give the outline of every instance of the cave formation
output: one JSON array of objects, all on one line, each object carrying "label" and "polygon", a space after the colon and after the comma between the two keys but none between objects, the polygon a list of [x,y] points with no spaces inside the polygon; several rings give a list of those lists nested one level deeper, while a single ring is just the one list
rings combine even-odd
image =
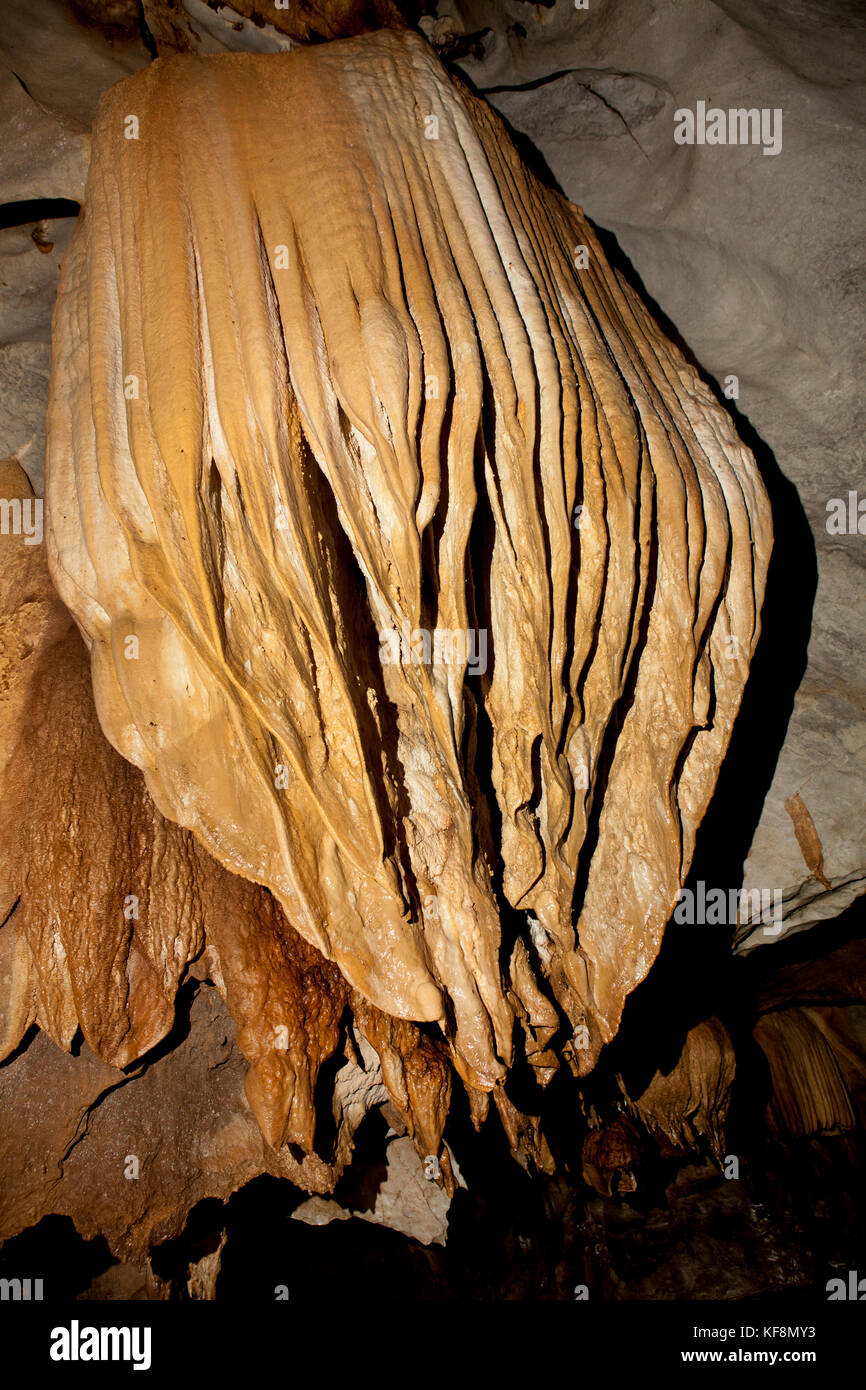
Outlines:
[{"label": "cave formation", "polygon": [[[862,1087],[856,1028],[819,971],[807,1003],[781,985],[745,1040],[704,1005],[706,980],[680,1010],[659,1054],[643,1044],[652,1022],[619,1031],[641,1008],[727,752],[757,645],[774,528],[762,474],[724,406],[608,255],[588,218],[528,168],[498,116],[389,13],[387,29],[278,54],[166,55],[106,91],[93,126],[81,214],[65,255],[53,322],[44,550],[9,537],[3,581],[4,853],[0,1094],[14,1116],[37,1084],[72,1092],[68,1109],[3,1142],[6,1238],[54,1212],[138,1267],[183,1230],[192,1207],[266,1174],[327,1203],[365,1159],[358,1137],[375,1111],[413,1148],[446,1202],[468,1185],[451,1132],[505,1145],[530,1182],[579,1183],[605,1201],[642,1191],[645,1170],[677,1156],[722,1166],[738,1058],[760,1055],[773,1083],[768,1129],[779,1137],[856,1131]],[[88,1176],[73,1151],[95,1118],[105,1166]],[[57,1152],[59,1181],[34,1182],[27,1173],[40,1151]],[[13,460],[3,464],[4,497],[33,497]],[[133,1147],[147,1181],[105,1184],[106,1168],[120,1175]],[[190,1147],[180,1173],[160,1149]],[[561,1133],[574,1123],[581,1136],[573,1153]]]},{"label": "cave formation", "polygon": [[[298,1035],[283,919],[377,1009],[395,1019],[434,1024],[477,1109],[501,1094],[520,1022],[527,1059],[543,1083],[562,1062],[586,1074],[616,1030],[625,997],[647,972],[675,904],[743,690],[771,546],[769,508],[754,462],[712,396],[608,265],[586,221],[524,171],[499,123],[449,79],[421,38],[387,33],[285,55],[166,59],[112,90],[95,126],[84,214],[68,253],[56,309],[47,470],[51,576],[88,640],[99,721],[116,749],[140,769],[159,812],[191,832],[227,868],[269,888],[282,911],[250,934],[216,927],[206,941],[251,1068],[247,1091],[268,1142],[312,1144],[311,1081],[301,1081],[281,1039]],[[126,940],[66,953],[70,973],[44,1005],[60,1041],[64,1009],[99,1056],[126,1066],[167,1032],[179,973],[202,945],[185,935],[154,940],[153,910],[143,893]],[[486,669],[472,682],[452,633],[481,632]],[[387,634],[430,633],[375,669]],[[128,986],[115,999],[98,972],[124,969]],[[73,998],[87,995],[95,1006],[76,1018]]]}]

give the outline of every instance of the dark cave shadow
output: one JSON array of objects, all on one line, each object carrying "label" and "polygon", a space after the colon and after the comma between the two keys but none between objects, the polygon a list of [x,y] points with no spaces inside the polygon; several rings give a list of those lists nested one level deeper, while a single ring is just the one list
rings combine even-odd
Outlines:
[{"label": "dark cave shadow", "polygon": [[[774,975],[784,975],[789,968],[805,964],[819,958],[823,960],[859,940],[866,938],[866,893],[852,902],[845,910],[834,917],[815,922],[778,940],[755,947],[742,957],[744,966],[758,989],[764,988]],[[790,998],[791,1003],[806,1003],[822,1001],[824,997],[798,993]],[[821,948],[816,951],[816,941]],[[855,1002],[846,995],[849,1002]]]},{"label": "dark cave shadow", "polygon": [[[255,1302],[259,1307],[275,1300],[276,1289],[283,1285],[291,1303],[318,1305],[333,1299],[336,1288],[341,1298],[372,1304],[381,1311],[383,1303],[415,1298],[437,1299],[448,1295],[442,1292],[442,1247],[426,1247],[394,1230],[355,1218],[333,1220],[319,1227],[291,1217],[308,1196],[283,1180],[261,1175],[228,1197],[219,1214],[219,1224],[229,1234],[217,1282],[217,1299],[226,1302]],[[286,1187],[295,1197],[287,1200]]]},{"label": "dark cave shadow", "polygon": [[46,220],[78,217],[81,205],[76,201],[63,198],[30,198],[32,199],[14,200],[0,204],[0,229],[20,227]]},{"label": "dark cave shadow", "polygon": [[368,1110],[353,1136],[353,1148],[349,1165],[342,1172],[333,1190],[333,1199],[342,1207],[358,1212],[373,1212],[379,1193],[388,1176],[387,1151],[387,1131],[389,1126],[379,1107]]},{"label": "dark cave shadow", "polygon": [[33,1225],[4,1240],[0,1246],[0,1275],[4,1278],[41,1278],[43,1282],[43,1297],[46,1302],[75,1300],[81,1296],[93,1280],[108,1270],[116,1261],[103,1234],[89,1240],[79,1234],[70,1216],[50,1212]]},{"label": "dark cave shadow", "polygon": [[197,1202],[188,1213],[182,1229],[178,1235],[168,1238],[151,1249],[151,1268],[159,1280],[172,1283],[177,1291],[175,1296],[183,1298],[186,1294],[186,1286],[190,1265],[219,1249],[221,1231],[224,1227],[226,1203],[216,1197],[206,1197]]},{"label": "dark cave shadow", "polygon": [[315,1080],[313,1094],[314,1122],[314,1153],[325,1163],[331,1163],[336,1152],[338,1137],[338,1125],[332,1101],[337,1074],[346,1062],[345,1046],[347,1033],[352,1023],[351,1009],[346,1005],[339,1026],[339,1041],[333,1053],[320,1066]]},{"label": "dark cave shadow", "polygon": [[760,1016],[781,1009],[810,1003],[843,1005],[856,1003],[853,997],[828,999],[819,989],[814,999],[795,987],[776,1004],[766,1000],[774,976],[784,981],[791,968],[826,958],[866,935],[866,897],[861,897],[835,918],[816,923],[788,937],[738,956],[731,954],[731,930],[727,927],[669,925],[653,968],[626,1001],[619,1030],[602,1054],[603,1064],[585,1083],[589,1095],[596,1086],[603,1104],[613,1074],[621,1075],[631,1098],[641,1095],[656,1069],[667,1075],[678,1061],[687,1032],[698,1023],[715,1015],[727,1030],[734,1047],[736,1070],[727,1125],[729,1146],[754,1142],[773,1089],[768,1059],[752,1033]]}]

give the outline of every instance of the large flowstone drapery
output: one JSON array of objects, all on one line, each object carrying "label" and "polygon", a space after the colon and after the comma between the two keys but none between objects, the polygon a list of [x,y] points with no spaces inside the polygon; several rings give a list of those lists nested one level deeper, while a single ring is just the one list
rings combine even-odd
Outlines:
[{"label": "large flowstone drapery", "polygon": [[[99,722],[115,748],[140,769],[162,815],[188,829],[228,869],[269,889],[283,908],[209,949],[252,1067],[247,1090],[266,1135],[281,1143],[297,1082],[285,1048],[294,1027],[282,916],[381,1013],[438,1027],[471,1094],[502,1090],[518,1046],[543,1084],[563,1062],[584,1076],[617,1030],[625,998],[650,969],[682,883],[731,733],[755,644],[771,540],[769,505],[753,459],[714,397],[606,258],[585,216],[528,172],[495,115],[450,78],[417,35],[387,32],[285,54],[163,59],[107,92],[98,110],[83,214],[66,257],[54,325],[47,501],[51,576],[89,644]],[[90,1046],[117,1032],[113,1011],[132,1021],[120,1062],[145,1052],[166,1032],[179,973],[203,943],[156,933],[145,896],[108,955],[126,982],[100,1013],[85,1003],[95,953],[62,963]]]}]

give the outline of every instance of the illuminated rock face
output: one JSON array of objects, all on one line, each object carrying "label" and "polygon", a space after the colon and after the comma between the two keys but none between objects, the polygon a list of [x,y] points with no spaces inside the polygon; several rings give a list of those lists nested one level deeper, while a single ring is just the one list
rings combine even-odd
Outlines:
[{"label": "illuminated rock face", "polygon": [[[521,1026],[522,1048],[543,1084],[562,1062],[584,1075],[617,1029],[625,997],[649,971],[684,878],[736,716],[755,643],[771,538],[769,506],[752,457],[707,389],[609,264],[581,211],[541,186],[523,166],[495,115],[450,79],[416,35],[382,33],[288,54],[164,59],[108,92],[96,120],[84,211],[66,257],[55,318],[48,454],[48,537],[53,579],[89,642],[99,721],[114,746],[142,771],[157,806],[234,872],[271,889],[291,925],[384,1015],[440,1025],[459,1073],[473,1092],[494,1090],[507,1131],[518,1125],[501,1088]],[[254,1065],[257,1115],[281,1108],[283,918],[276,912],[212,957],[230,954],[239,1043]]]}]

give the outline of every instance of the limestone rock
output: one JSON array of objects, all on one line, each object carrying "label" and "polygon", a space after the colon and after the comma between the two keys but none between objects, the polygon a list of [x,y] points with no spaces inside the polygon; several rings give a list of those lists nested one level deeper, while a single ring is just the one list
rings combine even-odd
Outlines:
[{"label": "limestone rock", "polygon": [[4,155],[2,174],[0,178],[0,202],[7,203],[42,198],[64,198],[79,202],[82,196],[87,159],[88,141],[86,136],[67,127],[38,107],[13,71],[0,65],[0,135],[3,139]]},{"label": "limestone rock", "polygon": [[377,1195],[375,1204],[371,1210],[357,1213],[359,1218],[400,1231],[423,1244],[445,1243],[447,1236],[447,1216],[450,1203],[450,1195],[427,1176],[421,1160],[409,1138],[394,1138],[387,1147],[387,1175]]},{"label": "limestone rock", "polygon": [[657,1071],[643,1091],[631,1098],[631,1108],[649,1130],[662,1132],[671,1144],[687,1150],[698,1146],[703,1138],[717,1159],[722,1158],[725,1128],[735,1070],[735,1052],[727,1031],[717,1019],[712,1018],[695,1026],[688,1032],[681,1054],[670,1072]]},{"label": "limestone rock", "polygon": [[316,1226],[326,1225],[335,1220],[351,1220],[351,1213],[334,1200],[313,1196],[302,1202],[292,1214],[292,1219],[300,1221],[307,1225]]},{"label": "limestone rock", "polygon": [[[31,5],[6,7],[0,29],[0,62],[5,70],[16,75],[18,90],[28,95],[37,108],[70,134],[88,132],[100,95],[113,84],[146,65],[151,59],[140,30],[137,0],[35,0]],[[51,145],[43,143],[40,151],[33,140],[33,172],[44,177],[51,160]],[[35,123],[17,127],[22,137],[31,129],[34,138],[43,132],[38,118]],[[55,197],[75,195],[42,187],[38,196]]]},{"label": "limestone rock", "polygon": [[48,390],[50,322],[62,255],[75,221],[71,218],[53,218],[0,230],[0,458],[15,458],[25,470],[37,496],[44,498],[45,444],[45,408]]},{"label": "limestone rock", "polygon": [[[163,59],[106,94],[96,122],[84,213],[65,260],[55,323],[49,427],[49,550],[54,581],[88,639],[100,723],[117,749],[143,772],[156,805],[235,873],[272,890],[291,926],[382,1014],[407,1023],[437,1023],[467,1086],[494,1092],[507,1129],[523,1132],[503,1087],[518,1016],[541,1074],[557,1063],[546,1047],[559,1017],[568,1036],[561,1055],[578,1074],[590,1070],[660,946],[730,736],[754,646],[771,535],[766,497],[755,463],[714,398],[607,260],[582,212],[542,187],[522,165],[495,116],[452,81],[416,35],[386,32],[286,54]],[[297,1068],[275,1053],[272,1034],[297,991],[275,924],[222,921],[212,934],[244,1051],[254,1063],[249,1090],[271,1141],[305,1137],[291,1111]],[[317,1016],[332,1049],[339,1009]]]},{"label": "limestone rock", "polygon": [[[439,1176],[438,1166],[420,1157],[409,1138],[397,1136],[391,1139],[385,1150],[385,1174],[371,1204],[367,1208],[346,1207],[331,1199],[314,1196],[301,1203],[292,1214],[292,1219],[314,1226],[326,1225],[333,1221],[363,1220],[395,1230],[425,1245],[446,1243],[448,1230],[448,1213],[453,1192],[437,1180]],[[449,1171],[453,1171],[453,1159],[447,1149]]]}]

